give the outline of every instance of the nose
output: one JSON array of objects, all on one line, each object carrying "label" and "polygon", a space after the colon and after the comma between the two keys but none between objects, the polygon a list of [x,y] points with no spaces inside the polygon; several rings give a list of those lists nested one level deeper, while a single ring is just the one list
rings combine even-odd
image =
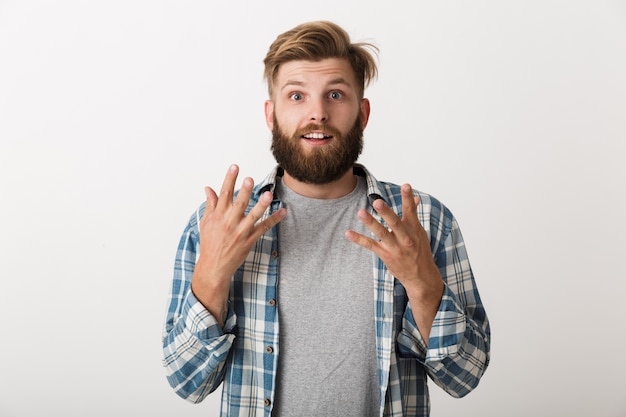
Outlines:
[{"label": "nose", "polygon": [[325,101],[322,99],[314,99],[316,100],[311,100],[310,104],[309,113],[309,121],[314,122],[322,123],[328,121],[328,115]]}]

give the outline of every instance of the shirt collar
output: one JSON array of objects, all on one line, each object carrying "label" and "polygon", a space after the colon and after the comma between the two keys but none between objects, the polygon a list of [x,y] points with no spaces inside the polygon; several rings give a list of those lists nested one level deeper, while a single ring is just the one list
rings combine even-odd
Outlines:
[{"label": "shirt collar", "polygon": [[[371,173],[361,164],[354,164],[353,171],[354,175],[365,177],[367,185],[369,203],[372,204],[377,199],[383,199],[388,205],[390,201],[384,196],[386,195],[381,187],[381,185]],[[277,177],[282,177],[284,174],[284,169],[277,165],[272,172],[266,176],[264,180],[259,185],[257,193],[257,197],[259,197],[266,191],[270,191],[273,195],[275,189]]]}]

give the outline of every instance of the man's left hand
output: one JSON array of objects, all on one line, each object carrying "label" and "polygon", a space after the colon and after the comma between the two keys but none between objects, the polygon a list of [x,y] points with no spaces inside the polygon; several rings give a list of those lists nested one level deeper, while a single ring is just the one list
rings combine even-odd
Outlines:
[{"label": "man's left hand", "polygon": [[428,236],[417,217],[417,207],[420,202],[418,197],[414,197],[412,187],[408,184],[404,184],[401,189],[402,197],[402,219],[381,199],[374,201],[373,206],[376,211],[388,226],[387,228],[365,209],[361,209],[357,212],[359,218],[379,240],[368,237],[351,230],[346,232],[345,237],[349,240],[373,252],[382,260],[389,270],[404,286],[412,306],[414,318],[425,340],[427,339],[443,293],[443,282],[438,269],[433,259]]}]

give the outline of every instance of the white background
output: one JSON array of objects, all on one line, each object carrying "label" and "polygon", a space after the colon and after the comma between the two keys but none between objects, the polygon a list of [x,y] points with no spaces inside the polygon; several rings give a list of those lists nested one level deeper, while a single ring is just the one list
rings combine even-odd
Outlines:
[{"label": "white background", "polygon": [[179,399],[167,385],[161,363],[161,331],[176,245],[188,217],[203,200],[203,185],[219,186],[229,163],[239,163],[242,173],[259,181],[274,167],[262,110],[266,96],[261,62],[274,36],[304,21],[329,18],[345,27],[355,40],[372,40],[381,48],[379,80],[367,92],[373,107],[362,161],[379,179],[410,184],[441,199],[458,217],[493,331],[492,363],[477,390],[459,401],[432,387],[433,416],[626,416],[624,386],[626,329],[624,325],[626,173],[622,162],[626,154],[626,1],[416,1],[218,2],[191,0],[28,1],[0,0],[0,417],[58,416],[218,416],[219,394],[196,406]]}]

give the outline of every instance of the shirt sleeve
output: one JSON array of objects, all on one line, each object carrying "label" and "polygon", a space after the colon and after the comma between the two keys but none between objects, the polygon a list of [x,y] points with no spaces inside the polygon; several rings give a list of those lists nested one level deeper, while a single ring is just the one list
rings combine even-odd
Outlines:
[{"label": "shirt sleeve", "polygon": [[460,231],[455,220],[451,218],[449,225],[439,232],[441,237],[434,251],[434,258],[445,284],[443,296],[430,333],[427,346],[421,336],[413,317],[410,304],[408,303],[403,317],[402,330],[398,338],[399,351],[404,356],[414,357],[422,363],[433,381],[451,395],[455,397],[463,397],[477,386],[489,363],[490,355],[490,329],[488,319],[480,298]]},{"label": "shirt sleeve", "polygon": [[234,331],[236,318],[233,310],[229,303],[228,313],[223,330],[216,320],[195,297],[190,288],[199,243],[197,223],[194,219],[200,217],[199,212],[190,222],[181,238],[175,262],[174,273],[162,339],[163,349],[163,365],[166,370],[167,380],[176,393],[181,397],[195,403],[200,402],[220,385],[224,376],[226,359],[235,338]]}]

